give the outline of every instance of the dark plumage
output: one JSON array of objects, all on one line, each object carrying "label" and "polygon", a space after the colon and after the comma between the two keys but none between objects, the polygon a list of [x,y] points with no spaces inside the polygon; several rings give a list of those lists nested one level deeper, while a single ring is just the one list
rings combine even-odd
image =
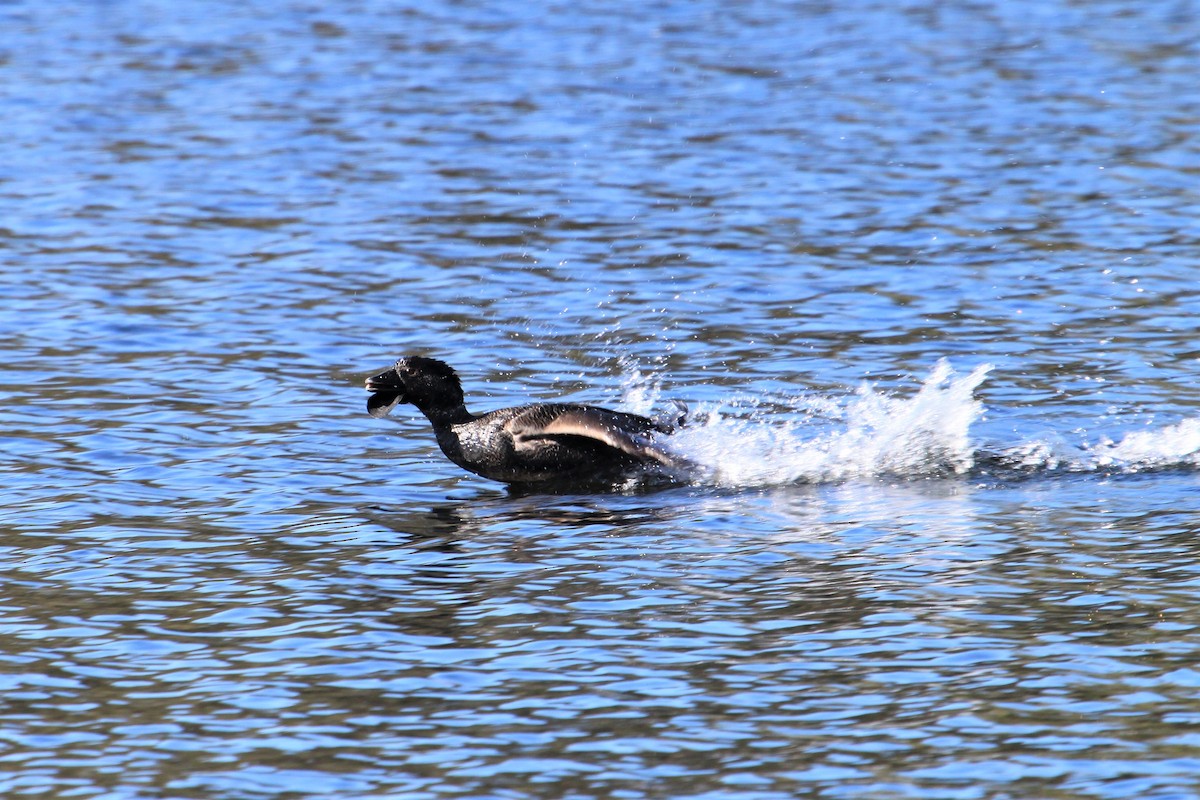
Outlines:
[{"label": "dark plumage", "polygon": [[414,356],[398,360],[394,367],[366,379],[364,388],[373,393],[366,404],[372,417],[384,417],[399,403],[412,403],[431,421],[440,449],[455,464],[478,475],[511,484],[611,481],[644,468],[661,471],[686,468],[689,462],[668,452],[655,442],[655,435],[671,433],[674,425],[633,414],[589,406],[557,403],[539,404],[500,409],[477,417],[466,410],[460,379],[450,366],[436,359]]}]

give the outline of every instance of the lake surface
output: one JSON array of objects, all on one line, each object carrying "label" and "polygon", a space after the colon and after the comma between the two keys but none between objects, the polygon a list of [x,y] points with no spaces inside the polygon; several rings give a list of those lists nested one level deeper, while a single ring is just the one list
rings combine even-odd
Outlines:
[{"label": "lake surface", "polygon": [[[1200,11],[1178,2],[783,3],[174,3],[2,4],[0,8],[0,351],[0,576],[0,790],[6,797],[175,798],[1103,798],[1178,800],[1200,794],[1200,90]],[[688,485],[583,494],[513,493],[447,463],[411,406],[372,420],[361,381],[404,354],[442,357],[460,370],[474,411],[554,397],[649,413],[686,401],[692,421],[670,444],[705,467]]]}]

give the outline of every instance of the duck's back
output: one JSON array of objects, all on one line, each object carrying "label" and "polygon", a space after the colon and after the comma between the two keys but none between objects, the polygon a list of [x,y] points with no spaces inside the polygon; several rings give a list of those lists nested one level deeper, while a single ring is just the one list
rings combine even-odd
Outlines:
[{"label": "duck's back", "polygon": [[606,479],[641,465],[671,465],[670,457],[650,440],[655,433],[669,433],[670,427],[641,416],[597,407],[568,404],[537,404],[497,410],[439,433],[438,442],[446,456],[464,468],[488,478],[508,482],[564,481]]}]

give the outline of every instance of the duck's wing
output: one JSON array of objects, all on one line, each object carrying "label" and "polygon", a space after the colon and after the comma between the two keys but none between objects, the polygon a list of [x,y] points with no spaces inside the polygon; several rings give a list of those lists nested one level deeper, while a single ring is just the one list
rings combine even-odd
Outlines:
[{"label": "duck's wing", "polygon": [[504,426],[512,436],[515,448],[519,453],[524,449],[535,449],[548,440],[568,441],[574,437],[591,440],[622,452],[638,461],[677,467],[683,465],[683,460],[673,455],[653,442],[648,436],[662,428],[653,421],[637,415],[586,406],[544,405],[527,408],[512,418]]}]

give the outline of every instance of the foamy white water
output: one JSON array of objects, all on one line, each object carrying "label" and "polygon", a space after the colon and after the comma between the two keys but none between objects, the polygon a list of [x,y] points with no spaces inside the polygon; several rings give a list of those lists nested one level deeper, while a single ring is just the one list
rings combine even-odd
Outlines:
[{"label": "foamy white water", "polygon": [[1137,472],[1147,470],[1200,465],[1200,418],[1189,418],[1179,422],[1156,428],[1131,432],[1115,440],[1099,432],[1097,444],[1075,445],[1058,436],[1044,437],[999,451],[999,457],[1005,465],[1024,470],[1060,470],[1078,472],[1103,470],[1119,472]]},{"label": "foamy white water", "polygon": [[[1096,445],[1073,444],[1055,433],[1019,443],[978,443],[971,435],[971,427],[986,411],[974,392],[994,367],[984,363],[962,376],[944,359],[937,363],[913,395],[885,394],[866,382],[853,395],[842,397],[805,394],[773,399],[773,404],[791,407],[795,413],[784,415],[758,410],[746,416],[744,408],[762,403],[740,395],[722,403],[710,403],[693,410],[690,424],[669,438],[669,448],[700,466],[699,483],[730,487],[745,487],[838,481],[886,476],[914,478],[969,474],[985,458],[988,474],[1002,478],[1007,469],[1015,473],[1111,470],[1121,472],[1200,465],[1200,417],[1150,430],[1135,431],[1115,440],[1095,431]],[[625,384],[625,407],[640,413],[649,413],[661,396],[658,378],[630,366]]]},{"label": "foamy white water", "polygon": [[[732,415],[730,403],[702,406],[693,412],[691,424],[670,438],[670,448],[697,464],[706,472],[701,482],[724,486],[758,486],[805,482],[823,482],[884,475],[919,476],[966,473],[974,465],[974,450],[969,437],[969,426],[983,413],[983,406],[972,394],[992,367],[984,364],[962,377],[944,360],[937,363],[914,396],[906,397],[886,394],[865,383],[854,395],[843,398],[798,394],[782,401],[798,412],[782,420],[756,413],[748,418]],[[629,404],[642,411],[659,395],[654,381],[636,371],[626,383]]]}]

